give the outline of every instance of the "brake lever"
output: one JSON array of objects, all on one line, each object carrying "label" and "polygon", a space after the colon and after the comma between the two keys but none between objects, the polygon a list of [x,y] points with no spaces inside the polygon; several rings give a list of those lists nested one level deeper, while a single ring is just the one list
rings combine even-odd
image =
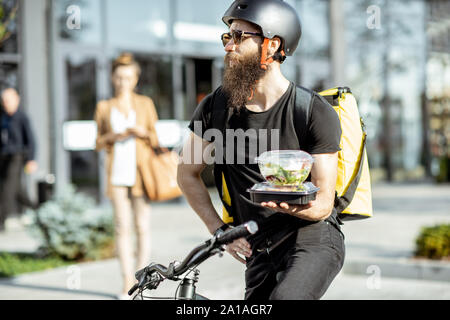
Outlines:
[{"label": "brake lever", "polygon": [[141,270],[141,271],[138,283],[134,284],[132,288],[128,291],[128,295],[131,296],[138,288],[141,289],[145,282],[146,277],[146,273],[145,269]]},{"label": "brake lever", "polygon": [[143,288],[142,287],[145,283],[145,281],[147,276],[146,272],[143,272],[139,280],[138,285],[139,288]]},{"label": "brake lever", "polygon": [[151,278],[149,282],[149,283],[146,288],[152,290],[157,289],[160,283],[164,280],[162,276],[158,273],[154,273]]}]

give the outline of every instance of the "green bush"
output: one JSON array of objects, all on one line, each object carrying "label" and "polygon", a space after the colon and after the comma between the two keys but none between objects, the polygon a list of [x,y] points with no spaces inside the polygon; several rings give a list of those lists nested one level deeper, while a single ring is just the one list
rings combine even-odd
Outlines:
[{"label": "green bush", "polygon": [[42,244],[41,249],[49,253],[70,261],[82,261],[102,259],[112,257],[114,249],[114,228],[112,214],[110,211],[106,212],[97,208],[93,199],[81,193],[78,193],[73,186],[69,186],[62,192],[51,200],[42,205],[38,210],[29,212],[32,220],[31,227],[32,233],[39,238]]},{"label": "green bush", "polygon": [[423,227],[416,241],[416,255],[422,257],[426,257],[432,259],[443,259],[450,258],[450,224],[443,224],[430,227]]}]

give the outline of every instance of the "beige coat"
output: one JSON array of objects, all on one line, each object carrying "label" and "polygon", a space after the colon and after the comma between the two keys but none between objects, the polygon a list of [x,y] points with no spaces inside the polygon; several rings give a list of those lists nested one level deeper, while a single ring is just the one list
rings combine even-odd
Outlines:
[{"label": "beige coat", "polygon": [[[151,154],[151,146],[154,147],[158,146],[158,140],[155,128],[155,124],[158,119],[157,113],[153,101],[148,97],[136,94],[133,94],[133,108],[136,113],[136,125],[147,129],[149,134],[149,139],[136,139],[136,160],[137,164],[136,183],[131,189],[132,195],[136,197],[144,196],[144,192],[153,192],[154,186],[151,171],[149,165],[149,161]],[[111,110],[117,103],[116,97],[111,99],[98,102],[95,114],[95,120],[97,124],[97,128],[96,151],[106,149],[107,188],[106,193],[110,199],[112,196],[111,173],[114,155],[113,151],[114,145],[106,143],[104,136],[112,131],[110,120],[110,114]]]}]

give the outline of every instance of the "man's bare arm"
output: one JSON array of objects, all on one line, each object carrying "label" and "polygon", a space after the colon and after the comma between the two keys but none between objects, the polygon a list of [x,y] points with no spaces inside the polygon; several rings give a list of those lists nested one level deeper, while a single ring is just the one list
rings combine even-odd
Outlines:
[{"label": "man's bare arm", "polygon": [[216,211],[212,203],[211,198],[206,187],[203,182],[200,175],[205,168],[206,164],[203,159],[203,154],[210,145],[211,143],[199,137],[192,132],[184,146],[181,156],[182,160],[178,167],[177,181],[189,204],[205,224],[212,235],[224,223]]},{"label": "man's bare arm", "polygon": [[278,212],[281,212],[296,216],[305,220],[316,221],[323,220],[329,217],[332,211],[334,204],[335,192],[337,176],[338,160],[338,153],[317,154],[312,156],[315,161],[311,171],[311,179],[312,183],[320,188],[314,201],[312,201],[307,205],[293,205],[285,203],[278,204],[274,201],[260,203],[261,205],[272,209]]},{"label": "man's bare arm", "polygon": [[[191,133],[190,137],[184,146],[182,156],[182,162],[178,167],[178,183],[188,202],[201,219],[205,224],[212,235],[224,223],[215,209],[212,203],[209,193],[202,180],[200,175],[206,166],[203,157],[205,150],[212,144]],[[226,251],[243,264],[247,263],[239,254],[250,257],[252,253],[250,245],[245,238],[241,238],[234,241],[226,246]]]}]

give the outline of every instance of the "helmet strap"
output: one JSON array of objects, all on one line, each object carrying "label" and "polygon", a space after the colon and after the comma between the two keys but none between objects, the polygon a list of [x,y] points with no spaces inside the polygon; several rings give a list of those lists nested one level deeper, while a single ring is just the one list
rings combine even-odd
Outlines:
[{"label": "helmet strap", "polygon": [[268,65],[274,61],[273,58],[274,57],[267,58],[267,53],[269,45],[269,40],[268,38],[264,38],[264,40],[262,48],[261,63],[261,67],[263,70],[267,70],[268,69]]},{"label": "helmet strap", "polygon": [[[267,70],[268,69],[268,65],[274,62],[275,61],[274,57],[276,57],[282,61],[286,60],[286,56],[284,50],[280,50],[282,51],[276,53],[276,55],[269,58],[267,58],[267,54],[269,46],[269,42],[271,40],[267,38],[264,38],[264,40],[262,48],[261,60],[260,65],[263,70]],[[250,98],[249,96],[248,101],[252,100],[254,96],[254,91],[252,88]]]},{"label": "helmet strap", "polygon": [[269,58],[267,58],[267,53],[269,46],[269,41],[271,41],[267,38],[264,38],[263,47],[262,45],[261,63],[261,67],[264,71],[268,69],[268,65],[275,61],[274,57],[276,57],[281,60],[282,63],[286,58],[286,56],[284,50],[282,50],[278,52],[273,56]]}]

